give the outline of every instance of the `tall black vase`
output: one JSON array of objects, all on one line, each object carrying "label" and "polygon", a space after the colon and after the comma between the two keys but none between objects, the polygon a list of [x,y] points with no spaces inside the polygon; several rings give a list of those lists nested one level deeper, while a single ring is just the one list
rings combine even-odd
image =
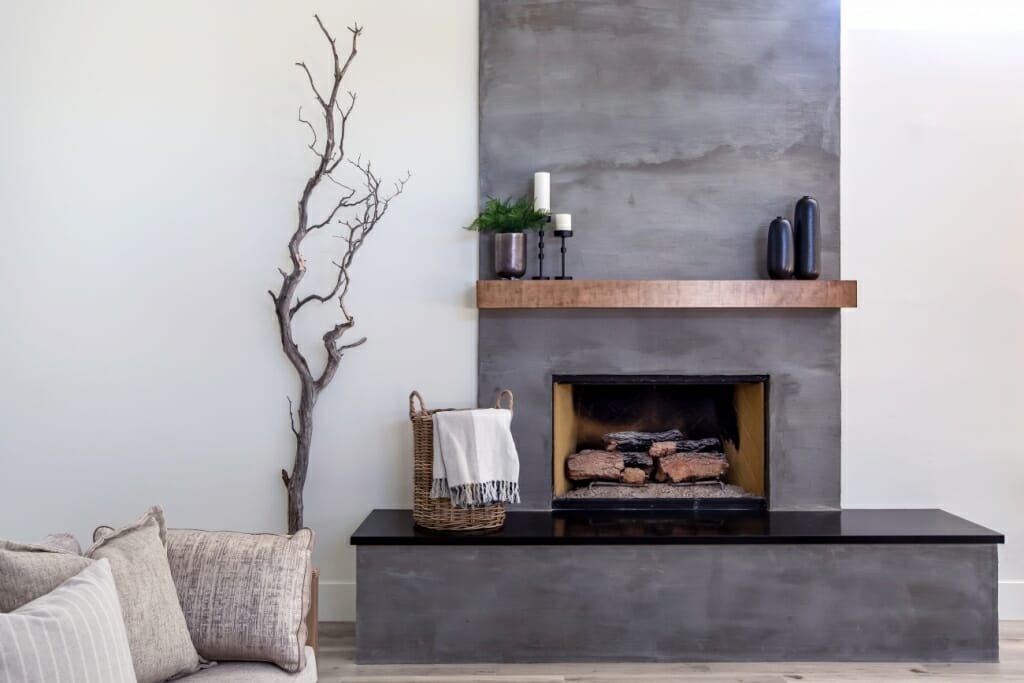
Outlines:
[{"label": "tall black vase", "polygon": [[767,268],[770,279],[791,279],[794,274],[794,243],[792,227],[789,221],[782,217],[777,217],[770,225],[767,246]]},{"label": "tall black vase", "polygon": [[800,279],[812,280],[820,277],[821,259],[819,216],[818,203],[813,197],[805,196],[796,202],[794,214],[795,272],[795,278]]}]

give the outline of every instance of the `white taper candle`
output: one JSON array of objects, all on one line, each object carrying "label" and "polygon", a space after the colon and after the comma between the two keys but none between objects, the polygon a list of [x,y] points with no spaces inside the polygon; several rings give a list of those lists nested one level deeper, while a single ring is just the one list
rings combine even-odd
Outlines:
[{"label": "white taper candle", "polygon": [[534,209],[539,212],[550,213],[551,209],[550,192],[550,172],[536,172],[534,175]]}]

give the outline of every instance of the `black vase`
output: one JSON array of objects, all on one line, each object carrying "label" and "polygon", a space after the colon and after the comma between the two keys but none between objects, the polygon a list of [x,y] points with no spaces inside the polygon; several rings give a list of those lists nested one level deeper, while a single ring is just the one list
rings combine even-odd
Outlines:
[{"label": "black vase", "polygon": [[796,202],[794,217],[795,269],[795,277],[799,279],[812,280],[820,277],[821,259],[819,217],[818,203],[813,197],[805,196]]},{"label": "black vase", "polygon": [[767,245],[767,268],[770,279],[791,279],[794,274],[794,244],[792,227],[789,221],[782,217],[778,217],[772,221],[770,226]]}]

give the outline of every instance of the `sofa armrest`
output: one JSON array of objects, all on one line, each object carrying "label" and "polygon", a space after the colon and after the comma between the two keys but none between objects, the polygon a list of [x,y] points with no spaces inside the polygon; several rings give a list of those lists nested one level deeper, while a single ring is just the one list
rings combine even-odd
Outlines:
[{"label": "sofa armrest", "polygon": [[307,631],[307,645],[313,648],[315,655],[319,658],[318,625],[318,594],[319,572],[319,568],[313,568],[312,573],[310,600],[310,606],[306,617]]}]

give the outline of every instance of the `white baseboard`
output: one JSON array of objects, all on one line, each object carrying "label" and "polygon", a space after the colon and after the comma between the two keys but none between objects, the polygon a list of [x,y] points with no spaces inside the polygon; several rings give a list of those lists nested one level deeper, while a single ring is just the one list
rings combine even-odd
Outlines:
[{"label": "white baseboard", "polygon": [[355,587],[355,581],[351,580],[346,581],[326,580],[321,579],[319,586],[319,621],[336,621],[351,622],[355,621],[356,606]]},{"label": "white baseboard", "polygon": [[[355,581],[322,581],[320,583],[320,597],[319,604],[321,621],[340,621],[351,622],[355,620]],[[999,617],[1003,620],[1024,620],[1024,580],[1005,580],[999,582]]]},{"label": "white baseboard", "polygon": [[1024,620],[1024,580],[1005,580],[999,582],[999,618],[1002,620]]}]

